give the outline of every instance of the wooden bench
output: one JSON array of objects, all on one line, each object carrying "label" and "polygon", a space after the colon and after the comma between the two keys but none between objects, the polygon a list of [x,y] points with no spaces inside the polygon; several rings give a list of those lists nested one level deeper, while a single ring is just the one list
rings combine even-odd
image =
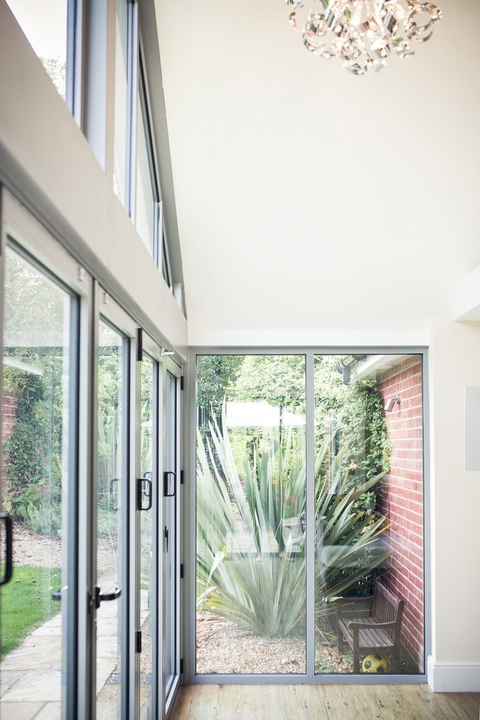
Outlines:
[{"label": "wooden bench", "polygon": [[[400,653],[401,625],[404,606],[404,601],[395,597],[381,582],[377,581],[375,585],[374,595],[370,597],[350,599],[346,598],[336,599],[338,639],[338,647],[339,653],[343,653],[343,645],[345,640],[353,651],[353,672],[360,673],[360,655],[383,654],[393,655],[394,665],[391,670],[399,669]],[[362,618],[361,613],[366,611],[370,613]]]}]

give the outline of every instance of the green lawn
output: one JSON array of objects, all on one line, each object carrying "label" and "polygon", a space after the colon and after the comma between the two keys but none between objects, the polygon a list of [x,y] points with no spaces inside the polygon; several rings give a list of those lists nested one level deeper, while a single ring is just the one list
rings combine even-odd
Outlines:
[{"label": "green lawn", "polygon": [[61,584],[61,573],[59,569],[35,567],[15,566],[13,572],[12,578],[9,583],[1,588],[0,595],[0,637],[1,643],[0,658],[4,658],[9,652],[19,645],[26,636],[37,627],[60,611],[60,603],[51,599],[52,592],[58,590]]}]

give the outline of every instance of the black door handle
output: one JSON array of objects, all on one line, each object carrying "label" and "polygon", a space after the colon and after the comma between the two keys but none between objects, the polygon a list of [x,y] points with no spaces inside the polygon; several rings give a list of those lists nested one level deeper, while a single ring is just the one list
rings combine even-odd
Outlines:
[{"label": "black door handle", "polygon": [[153,497],[152,490],[153,486],[151,480],[146,478],[138,478],[137,481],[137,509],[140,510],[147,511],[151,509],[153,501]]},{"label": "black door handle", "polygon": [[6,542],[5,553],[5,574],[0,580],[0,586],[8,583],[12,577],[13,567],[13,522],[11,516],[5,512],[0,514],[0,522],[5,523],[5,538]]},{"label": "black door handle", "polygon": [[99,609],[101,602],[117,600],[121,595],[122,590],[118,587],[111,593],[102,594],[100,587],[96,586],[95,589],[95,605],[96,609]]},{"label": "black door handle", "polygon": [[58,591],[54,591],[51,596],[53,601],[54,600],[57,601],[61,601],[62,597],[62,593],[66,591],[68,586],[66,586],[64,587],[59,589]]},{"label": "black door handle", "polygon": [[118,478],[115,478],[110,481],[109,489],[110,501],[113,511],[118,511],[118,503],[114,501],[118,496],[118,482],[119,482]]},{"label": "black door handle", "polygon": [[[164,471],[164,497],[174,497],[176,493],[176,473],[173,471]],[[170,475],[173,479],[173,488],[172,492],[169,492],[170,488]]]}]

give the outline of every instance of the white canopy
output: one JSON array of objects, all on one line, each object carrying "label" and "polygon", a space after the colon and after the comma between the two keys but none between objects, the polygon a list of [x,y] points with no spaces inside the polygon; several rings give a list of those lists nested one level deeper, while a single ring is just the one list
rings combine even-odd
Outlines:
[{"label": "white canopy", "polygon": [[304,426],[306,423],[305,417],[289,412],[282,408],[270,405],[265,401],[258,402],[227,402],[226,409],[226,423],[227,427],[279,427],[281,423],[283,426]]}]

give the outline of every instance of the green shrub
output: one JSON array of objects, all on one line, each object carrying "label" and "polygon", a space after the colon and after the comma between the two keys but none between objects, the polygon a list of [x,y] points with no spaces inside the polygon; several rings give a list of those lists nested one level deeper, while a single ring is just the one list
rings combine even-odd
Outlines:
[{"label": "green shrub", "polygon": [[[294,547],[283,534],[284,520],[306,517],[306,467],[303,435],[290,428],[285,428],[281,440],[278,431],[266,430],[254,448],[245,448],[241,473],[237,467],[227,431],[221,432],[217,423],[212,422],[207,436],[197,435],[197,606],[247,627],[257,634],[272,637],[283,636],[293,631],[304,620],[306,603],[306,582],[303,540]],[[358,500],[375,489],[384,473],[353,485],[341,450],[329,465],[328,478],[324,471],[326,458],[331,446],[331,437],[326,437],[315,456],[315,516],[317,520],[316,556],[316,607],[365,583],[374,571],[383,565],[389,554],[375,547],[375,541],[387,526],[386,520],[362,509]],[[251,546],[232,555],[227,546],[235,533],[239,533]],[[265,538],[274,539],[278,552],[265,553]],[[331,552],[330,564],[323,563],[323,551],[328,546]]]}]

